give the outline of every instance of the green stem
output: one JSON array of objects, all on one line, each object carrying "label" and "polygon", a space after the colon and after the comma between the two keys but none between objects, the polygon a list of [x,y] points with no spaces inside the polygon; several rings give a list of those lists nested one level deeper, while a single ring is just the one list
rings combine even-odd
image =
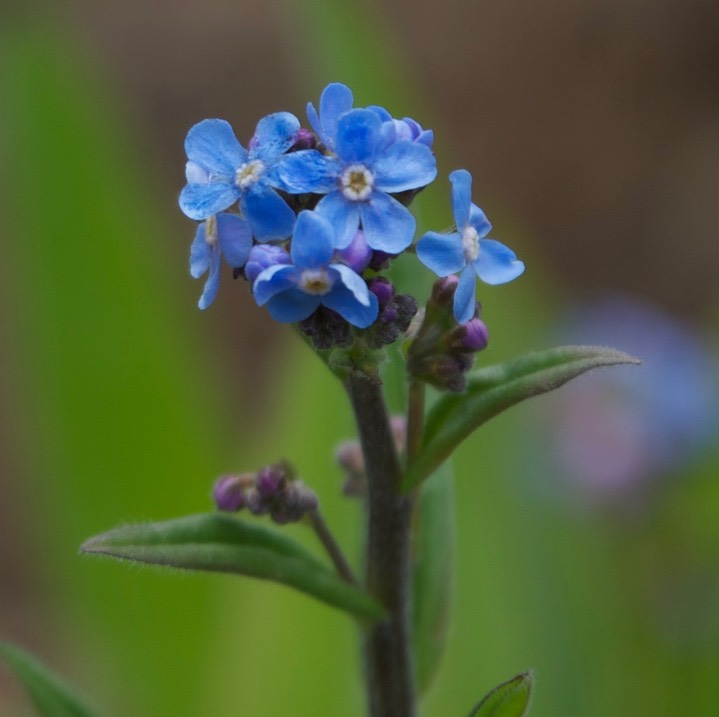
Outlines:
[{"label": "green stem", "polygon": [[315,533],[323,545],[328,555],[332,561],[339,575],[348,583],[357,586],[359,584],[351,568],[320,512],[318,510],[308,513],[309,520]]},{"label": "green stem", "polygon": [[366,587],[386,608],[389,614],[386,619],[371,626],[365,636],[364,652],[370,717],[416,717],[416,700],[411,649],[410,596],[410,539],[413,498],[400,492],[402,470],[395,445],[380,382],[358,371],[352,371],[345,381],[354,412],[363,450],[368,486],[368,504],[366,550]]},{"label": "green stem", "polygon": [[406,465],[410,465],[420,450],[422,446],[424,427],[425,385],[423,382],[412,380],[409,385],[407,420],[406,455]]}]

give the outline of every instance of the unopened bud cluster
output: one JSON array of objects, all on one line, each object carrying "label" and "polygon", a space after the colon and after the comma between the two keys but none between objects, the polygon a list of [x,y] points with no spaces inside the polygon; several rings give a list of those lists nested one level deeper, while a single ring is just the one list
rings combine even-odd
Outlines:
[{"label": "unopened bud cluster", "polygon": [[316,495],[301,481],[296,479],[294,469],[287,463],[283,462],[265,467],[256,472],[222,476],[216,481],[213,491],[213,497],[218,510],[236,512],[244,508],[254,515],[262,515],[269,514],[273,521],[280,524],[299,521],[308,513],[317,509],[318,503]]},{"label": "unopened bud cluster", "polygon": [[[344,441],[339,444],[335,451],[335,460],[345,474],[345,481],[343,485],[343,494],[352,497],[360,497],[365,495],[367,487],[364,458],[360,442],[356,439]],[[393,415],[390,424],[396,450],[401,455],[404,449],[406,437],[406,417],[401,415]]]},{"label": "unopened bud cluster", "polygon": [[461,393],[466,387],[466,372],[472,367],[475,354],[486,347],[488,342],[488,329],[480,317],[481,306],[476,302],[474,316],[464,324],[457,324],[453,315],[453,307],[458,284],[458,277],[451,275],[435,282],[423,319],[409,347],[407,355],[407,370],[414,379],[423,381],[443,390]]}]

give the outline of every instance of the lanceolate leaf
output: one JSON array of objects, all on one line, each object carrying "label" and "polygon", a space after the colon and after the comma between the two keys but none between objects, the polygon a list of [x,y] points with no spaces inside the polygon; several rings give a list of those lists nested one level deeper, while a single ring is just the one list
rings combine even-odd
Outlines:
[{"label": "lanceolate leaf", "polygon": [[82,552],[102,555],[139,562],[183,569],[239,574],[274,581],[296,588],[328,604],[351,613],[359,618],[378,619],[384,615],[384,610],[376,601],[360,589],[345,582],[298,543],[275,530],[240,520],[232,516],[220,514],[202,514],[163,522],[124,526],[89,539],[81,548]]},{"label": "lanceolate leaf", "polygon": [[425,692],[431,684],[441,662],[446,640],[451,598],[455,534],[454,525],[454,492],[451,465],[447,463],[425,483],[421,493],[415,527],[415,554],[413,558],[413,630],[412,634],[417,684],[420,692]]},{"label": "lanceolate leaf", "polygon": [[597,367],[640,363],[639,359],[609,348],[581,346],[567,346],[529,354],[511,361],[479,370],[471,375],[466,393],[460,394],[445,394],[433,407],[427,418],[423,447],[415,461],[408,467],[404,482],[404,489],[409,490],[431,475],[452,453],[461,442],[483,423],[515,404],[532,397],[551,391],[583,373]]},{"label": "lanceolate leaf", "polygon": [[493,689],[474,709],[468,717],[525,717],[528,713],[533,683],[533,672],[524,672]]},{"label": "lanceolate leaf", "polygon": [[0,646],[0,656],[8,663],[24,686],[38,713],[42,717],[93,717],[94,713],[79,702],[62,682],[32,657],[22,650],[8,643],[2,642]]}]

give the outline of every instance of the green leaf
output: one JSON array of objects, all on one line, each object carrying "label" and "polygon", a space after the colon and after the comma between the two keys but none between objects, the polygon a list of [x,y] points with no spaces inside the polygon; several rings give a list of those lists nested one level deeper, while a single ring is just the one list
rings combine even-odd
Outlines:
[{"label": "green leaf", "polygon": [[124,526],[91,538],[80,547],[82,552],[102,555],[139,562],[183,569],[239,574],[278,582],[295,588],[333,606],[351,613],[360,618],[378,619],[384,616],[384,610],[375,600],[360,589],[345,582],[301,545],[275,530],[251,523],[244,522],[232,516],[217,513],[191,516],[162,522]]},{"label": "green leaf", "polygon": [[432,683],[442,659],[447,635],[451,597],[455,534],[454,523],[454,501],[453,478],[450,464],[445,464],[440,470],[428,479],[423,487],[417,511],[414,539],[415,551],[412,576],[413,582],[413,648],[418,688],[424,693]]},{"label": "green leaf", "polygon": [[481,425],[506,409],[524,400],[553,390],[585,372],[598,367],[625,364],[639,364],[640,360],[612,349],[586,346],[567,346],[529,354],[508,362],[482,369],[471,374],[466,392],[462,394],[445,394],[428,413],[422,450],[407,470],[404,480],[404,490],[410,490],[431,475],[453,452],[462,441]]},{"label": "green leaf", "polygon": [[518,675],[512,679],[500,685],[493,690],[474,708],[468,717],[523,717],[528,714],[531,695],[534,679],[533,673],[529,671]]},{"label": "green leaf", "polygon": [[24,686],[39,714],[43,717],[91,717],[95,714],[77,700],[63,683],[36,660],[24,651],[6,642],[0,642],[0,655],[12,668]]}]

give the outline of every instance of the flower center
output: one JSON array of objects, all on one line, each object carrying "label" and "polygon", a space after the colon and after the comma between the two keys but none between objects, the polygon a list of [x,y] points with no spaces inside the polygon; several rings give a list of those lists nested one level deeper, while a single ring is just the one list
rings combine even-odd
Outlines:
[{"label": "flower center", "polygon": [[299,282],[299,286],[305,293],[317,295],[322,295],[328,293],[332,287],[332,283],[326,269],[306,269],[301,274]]},{"label": "flower center", "polygon": [[479,238],[478,233],[475,228],[468,226],[462,231],[462,242],[465,258],[468,263],[474,262],[479,257]]},{"label": "flower center", "polygon": [[205,222],[205,241],[209,246],[214,247],[218,245],[217,224],[216,215],[210,215]]},{"label": "flower center", "polygon": [[244,164],[237,169],[235,175],[235,183],[239,188],[244,189],[257,182],[265,170],[265,166],[263,162],[259,160],[253,160]]},{"label": "flower center", "polygon": [[352,201],[362,201],[367,199],[371,194],[374,183],[374,176],[367,168],[360,164],[351,165],[345,169],[341,176],[341,183],[343,195]]}]

